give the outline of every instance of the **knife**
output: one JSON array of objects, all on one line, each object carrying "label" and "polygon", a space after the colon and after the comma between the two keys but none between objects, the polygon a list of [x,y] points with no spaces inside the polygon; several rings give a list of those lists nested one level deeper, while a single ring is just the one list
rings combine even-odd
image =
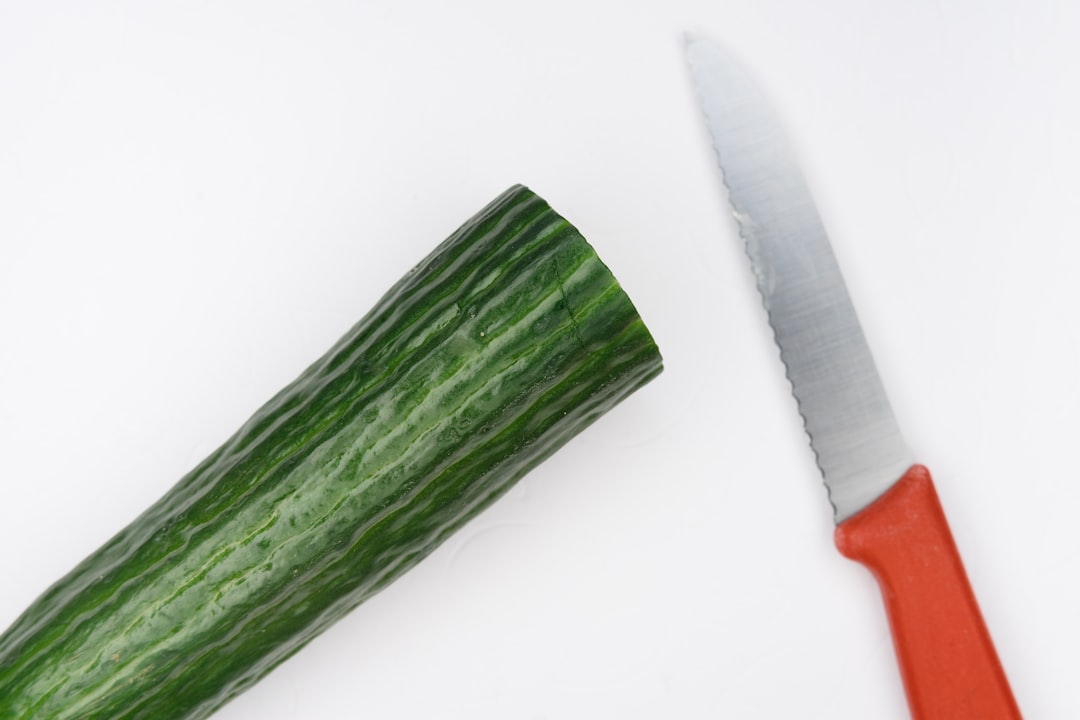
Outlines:
[{"label": "knife", "polygon": [[914,462],[893,414],[822,223],[777,117],[753,79],[717,43],[701,38],[686,39],[691,70],[731,203],[792,388],[835,512],[835,543],[841,553],[871,570],[881,589],[911,715],[918,719],[1019,718],[1020,713],[971,588],[928,469]]}]

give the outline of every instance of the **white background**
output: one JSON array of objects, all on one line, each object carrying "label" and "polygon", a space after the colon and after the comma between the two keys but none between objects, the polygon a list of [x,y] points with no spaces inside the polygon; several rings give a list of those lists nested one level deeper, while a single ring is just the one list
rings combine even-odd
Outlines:
[{"label": "white background", "polygon": [[355,612],[222,711],[221,720],[308,718],[570,719],[615,718],[903,718],[908,715],[876,586],[866,571],[835,552],[830,511],[729,213],[681,52],[684,30],[721,39],[767,87],[794,138],[909,444],[931,469],[1019,702],[1029,718],[1078,718],[1080,438],[1080,249],[1080,6],[1070,2],[593,1],[54,3],[0,2],[0,625],[6,626],[38,593],[147,506],[356,321],[395,280],[466,218],[515,181],[529,185],[583,230],[638,305],[666,356],[666,372],[565,448],[405,578]]}]

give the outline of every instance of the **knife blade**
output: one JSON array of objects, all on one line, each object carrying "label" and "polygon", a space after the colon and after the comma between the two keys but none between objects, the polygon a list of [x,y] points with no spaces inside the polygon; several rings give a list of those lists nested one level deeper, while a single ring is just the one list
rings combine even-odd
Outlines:
[{"label": "knife blade", "polygon": [[876,577],[883,597],[911,715],[918,719],[1018,718],[1019,710],[972,590],[928,470],[915,463],[899,429],[822,222],[779,119],[756,82],[718,43],[702,38],[687,38],[687,56],[728,196],[789,379],[835,513],[835,543],[842,554],[866,566]]}]

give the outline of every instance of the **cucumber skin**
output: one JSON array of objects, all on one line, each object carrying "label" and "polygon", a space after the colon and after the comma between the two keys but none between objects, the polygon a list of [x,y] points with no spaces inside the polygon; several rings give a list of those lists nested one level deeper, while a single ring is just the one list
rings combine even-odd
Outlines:
[{"label": "cucumber skin", "polygon": [[254,414],[237,433],[128,526],[44,593],[0,637],[0,719],[206,718],[353,608],[409,569],[559,447],[662,370],[661,354],[630,301],[578,231],[527,188],[515,185],[470,220],[395,285],[333,348]]}]

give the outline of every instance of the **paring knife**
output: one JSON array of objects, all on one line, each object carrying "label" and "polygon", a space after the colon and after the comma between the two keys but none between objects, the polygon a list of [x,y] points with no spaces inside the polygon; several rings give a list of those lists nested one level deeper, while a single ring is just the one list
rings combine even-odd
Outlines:
[{"label": "paring knife", "polygon": [[842,554],[869,567],[881,587],[911,714],[917,719],[1018,718],[1020,713],[973,594],[928,470],[914,462],[894,417],[829,242],[807,186],[773,110],[749,75],[716,43],[700,38],[687,38],[688,59],[728,193],[794,393],[835,510],[835,543]]}]

